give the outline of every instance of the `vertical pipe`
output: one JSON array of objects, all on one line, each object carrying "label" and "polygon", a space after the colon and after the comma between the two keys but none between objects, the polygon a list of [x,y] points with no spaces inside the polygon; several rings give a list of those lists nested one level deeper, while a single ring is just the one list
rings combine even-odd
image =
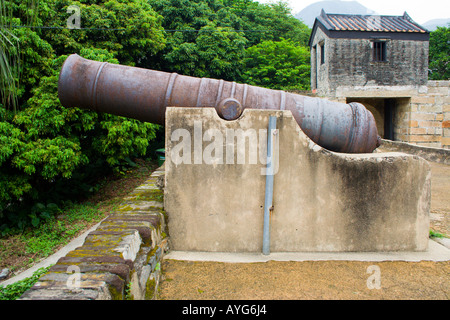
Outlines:
[{"label": "vertical pipe", "polygon": [[274,147],[273,140],[274,142],[274,136],[276,133],[276,116],[270,116],[269,121],[268,131],[267,152],[267,165],[266,176],[265,195],[264,214],[263,237],[263,254],[267,256],[270,252],[270,212],[272,208],[273,194],[274,167],[274,162],[275,162],[273,149]]}]

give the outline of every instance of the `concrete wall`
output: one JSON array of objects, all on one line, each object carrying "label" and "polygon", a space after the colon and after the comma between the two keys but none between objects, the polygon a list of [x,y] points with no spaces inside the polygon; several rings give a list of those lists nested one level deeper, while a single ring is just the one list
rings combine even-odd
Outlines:
[{"label": "concrete wall", "polygon": [[[278,170],[274,177],[274,209],[271,216],[271,231],[270,246],[272,252],[291,251],[373,251],[426,250],[429,230],[430,182],[430,170],[428,162],[421,158],[400,153],[379,153],[354,155],[333,153],[315,144],[302,132],[289,111],[270,111],[246,109],[240,119],[233,121],[225,121],[219,118],[214,109],[202,108],[168,108],[166,114],[165,209],[169,218],[168,224],[171,236],[171,248],[175,250],[242,252],[262,252],[264,198],[265,190],[264,157],[252,162],[251,157],[239,164],[237,154],[250,156],[265,151],[265,139],[258,139],[258,150],[248,153],[254,146],[241,147],[223,138],[227,132],[236,132],[240,129],[252,136],[251,131],[267,130],[269,115],[277,115],[278,139]],[[234,164],[225,160],[229,150],[235,150]],[[215,130],[214,139],[205,134],[208,129]],[[185,142],[189,142],[189,148],[182,148]]]}]

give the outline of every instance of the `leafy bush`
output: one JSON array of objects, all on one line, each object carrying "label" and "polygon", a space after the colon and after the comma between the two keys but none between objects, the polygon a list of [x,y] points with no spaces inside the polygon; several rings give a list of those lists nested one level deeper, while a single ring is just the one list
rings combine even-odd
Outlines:
[{"label": "leafy bush", "polygon": [[307,48],[299,45],[291,40],[282,39],[279,41],[265,41],[258,44],[247,49],[245,61],[246,69],[243,76],[245,82],[249,84],[261,86],[273,89],[294,90],[308,90],[310,87],[310,54]]},{"label": "leafy bush", "polygon": [[[7,49],[21,57],[20,83],[17,80],[17,109],[0,103],[0,231],[4,233],[14,227],[22,230],[27,226],[35,226],[52,216],[65,201],[79,199],[91,193],[97,179],[108,172],[120,171],[130,164],[133,158],[146,155],[150,140],[154,139],[157,125],[76,108],[63,108],[58,98],[57,89],[59,71],[68,54],[76,53],[88,59],[133,65],[140,63],[163,48],[165,43],[160,22],[161,18],[144,0],[125,1],[121,0],[105,1],[75,2],[64,0],[39,1],[36,23],[48,26],[64,26],[69,14],[65,13],[70,4],[80,5],[83,26],[97,30],[40,29],[12,28],[11,32],[18,40],[20,46]],[[11,25],[27,25],[29,7],[21,0],[9,0],[6,6],[10,12]],[[119,32],[100,30],[104,27],[125,29]]]},{"label": "leafy bush", "polygon": [[434,80],[450,80],[450,25],[446,27],[439,27],[434,31],[430,33],[429,52],[429,79]]},{"label": "leafy bush", "polygon": [[256,1],[244,0],[148,0],[152,7],[163,16],[162,25],[166,31],[167,45],[158,55],[154,63],[147,66],[149,67],[191,76],[217,78],[232,81],[245,81],[242,75],[247,68],[244,62],[247,48],[258,44],[264,41],[279,41],[283,38],[292,40],[300,45],[306,46],[309,38],[310,30],[307,26],[291,15],[290,10],[285,3],[262,4]]}]

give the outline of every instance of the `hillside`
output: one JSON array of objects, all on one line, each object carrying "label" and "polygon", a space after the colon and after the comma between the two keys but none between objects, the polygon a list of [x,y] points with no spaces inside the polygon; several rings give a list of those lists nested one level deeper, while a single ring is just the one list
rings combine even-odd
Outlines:
[{"label": "hillside", "polygon": [[310,27],[312,27],[315,19],[320,13],[323,8],[327,13],[348,14],[376,14],[376,12],[364,6],[356,1],[325,0],[327,1],[320,1],[312,4],[306,7],[294,16],[303,22]]},{"label": "hillside", "polygon": [[422,26],[426,28],[427,30],[432,31],[437,30],[435,29],[439,26],[443,27],[448,26],[448,25],[450,22],[450,18],[446,18],[448,19],[436,19],[430,20],[424,23]]}]

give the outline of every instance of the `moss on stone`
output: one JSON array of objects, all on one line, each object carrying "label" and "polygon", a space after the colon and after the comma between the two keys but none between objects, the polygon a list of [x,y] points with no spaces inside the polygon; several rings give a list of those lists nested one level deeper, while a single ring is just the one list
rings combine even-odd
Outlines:
[{"label": "moss on stone", "polygon": [[146,300],[153,300],[157,297],[155,297],[156,285],[156,279],[152,278],[154,277],[149,277],[149,278],[146,283],[145,293],[144,298]]}]

